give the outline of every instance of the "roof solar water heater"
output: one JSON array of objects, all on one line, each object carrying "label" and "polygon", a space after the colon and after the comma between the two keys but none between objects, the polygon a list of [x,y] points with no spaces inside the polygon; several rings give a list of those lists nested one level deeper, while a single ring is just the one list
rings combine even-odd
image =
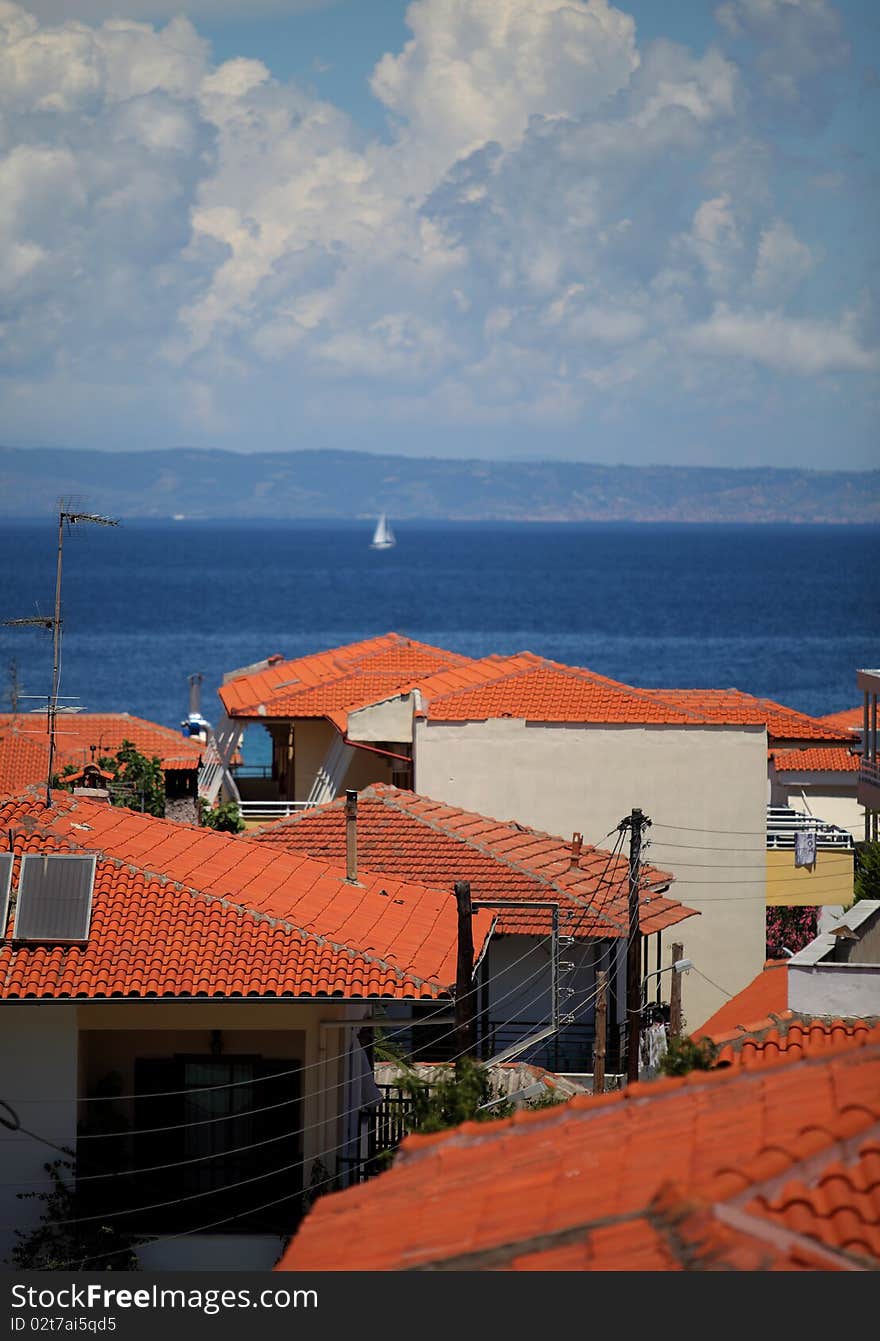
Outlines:
[{"label": "roof solar water heater", "polygon": [[13,852],[0,853],[0,939],[5,935],[6,929],[13,862]]},{"label": "roof solar water heater", "polygon": [[95,855],[67,854],[31,854],[22,856],[14,932],[15,940],[75,943],[88,940],[88,936],[96,863]]}]

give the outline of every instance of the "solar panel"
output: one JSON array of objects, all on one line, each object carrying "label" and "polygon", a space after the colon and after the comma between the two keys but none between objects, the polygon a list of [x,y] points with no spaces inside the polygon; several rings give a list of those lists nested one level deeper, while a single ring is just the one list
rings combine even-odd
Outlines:
[{"label": "solar panel", "polygon": [[0,939],[6,935],[6,929],[13,862],[13,852],[0,853]]},{"label": "solar panel", "polygon": [[26,854],[21,859],[21,871],[13,939],[28,941],[76,942],[87,941],[96,863],[95,855],[65,854]]}]

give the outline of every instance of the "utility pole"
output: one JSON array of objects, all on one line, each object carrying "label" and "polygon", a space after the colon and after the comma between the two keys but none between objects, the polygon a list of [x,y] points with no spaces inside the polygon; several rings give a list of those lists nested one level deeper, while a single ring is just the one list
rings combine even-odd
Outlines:
[{"label": "utility pole", "polygon": [[475,1035],[476,1002],[473,981],[473,965],[474,955],[471,892],[470,883],[466,881],[457,881],[454,887],[457,904],[458,920],[458,946],[455,1003],[455,1022],[456,1066],[458,1070],[461,1060],[474,1056],[476,1042]]},{"label": "utility pole", "polygon": [[597,995],[595,1017],[595,1031],[593,1077],[593,1094],[604,1094],[607,1021],[607,970],[597,970]]},{"label": "utility pole", "polygon": [[[682,976],[680,971],[673,967],[670,994],[670,1011],[669,1030],[670,1038],[675,1039],[680,1038],[682,1026],[682,1003],[681,999],[682,985]],[[680,961],[683,956],[684,946],[680,943],[673,943],[671,950],[673,966]]]},{"label": "utility pole", "polygon": [[634,808],[628,820],[622,822],[630,828],[628,908],[627,986],[627,1081],[633,1082],[638,1080],[642,996],[641,967],[641,935],[639,927],[639,906],[642,829],[650,823],[639,808]]}]

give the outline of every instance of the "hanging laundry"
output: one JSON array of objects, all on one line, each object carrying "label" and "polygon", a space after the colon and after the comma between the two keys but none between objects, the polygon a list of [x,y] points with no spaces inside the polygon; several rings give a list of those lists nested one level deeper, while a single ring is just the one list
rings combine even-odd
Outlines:
[{"label": "hanging laundry", "polygon": [[662,1058],[668,1047],[668,1039],[666,1026],[662,1023],[656,1022],[645,1027],[640,1033],[640,1074],[646,1078],[650,1078],[656,1075]]},{"label": "hanging laundry", "polygon": [[802,830],[795,833],[795,867],[811,867],[815,865],[816,859],[816,830]]}]

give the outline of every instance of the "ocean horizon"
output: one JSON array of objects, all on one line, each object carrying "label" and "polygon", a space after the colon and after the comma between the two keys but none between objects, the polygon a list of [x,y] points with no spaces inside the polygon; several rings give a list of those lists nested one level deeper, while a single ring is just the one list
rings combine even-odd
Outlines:
[{"label": "ocean horizon", "polygon": [[[472,656],[526,650],[645,687],[735,687],[819,716],[858,703],[855,670],[880,661],[876,581],[880,553],[880,526],[795,524],[418,522],[391,520],[398,543],[387,551],[369,549],[376,517],[350,521],[123,521],[117,528],[75,527],[65,536],[61,692],[67,705],[93,711],[128,711],[177,728],[188,710],[188,675],[203,674],[202,711],[213,721],[220,707],[215,692],[225,673],[277,653],[291,658],[393,630]],[[0,521],[0,621],[52,612],[58,527],[50,519]],[[14,661],[21,709],[36,708],[49,689],[52,665],[51,636],[43,630],[0,627],[0,694],[8,711]]]}]

